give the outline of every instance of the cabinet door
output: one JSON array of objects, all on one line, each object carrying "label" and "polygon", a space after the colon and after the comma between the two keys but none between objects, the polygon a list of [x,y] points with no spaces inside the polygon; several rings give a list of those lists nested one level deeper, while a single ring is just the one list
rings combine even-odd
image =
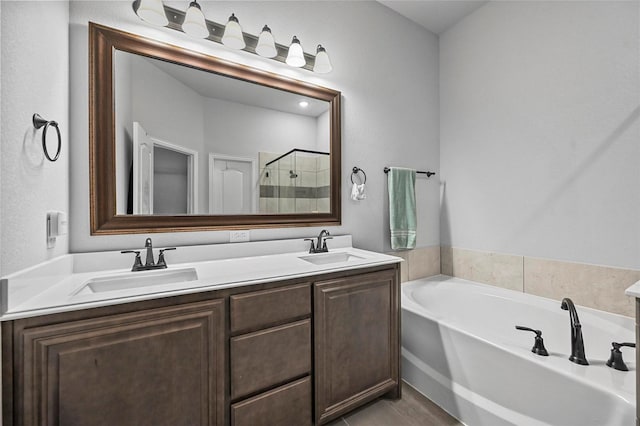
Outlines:
[{"label": "cabinet door", "polygon": [[21,349],[17,353],[23,372],[17,392],[19,399],[15,418],[16,424],[33,425],[120,425],[222,425],[224,421],[224,371],[225,365],[224,300],[209,301],[30,328],[23,331]]},{"label": "cabinet door", "polygon": [[314,288],[315,376],[316,424],[322,424],[389,391],[399,391],[399,289],[396,268],[379,272],[315,283]]}]

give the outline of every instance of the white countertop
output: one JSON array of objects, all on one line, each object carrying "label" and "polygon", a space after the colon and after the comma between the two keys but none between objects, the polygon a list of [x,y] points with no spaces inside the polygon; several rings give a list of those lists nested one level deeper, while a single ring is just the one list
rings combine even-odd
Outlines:
[{"label": "white countertop", "polygon": [[625,294],[628,296],[637,297],[635,298],[640,298],[640,281],[637,281],[637,282],[626,289]]},{"label": "white countertop", "polygon": [[[331,254],[345,252],[356,256],[348,261],[318,265],[305,261],[301,257],[309,256],[307,245],[302,239],[180,247],[175,251],[166,252],[165,256],[168,266],[164,271],[180,270],[193,267],[197,272],[197,280],[101,292],[83,291],[89,279],[129,273],[134,259],[133,254],[122,254],[118,251],[75,254],[65,255],[2,278],[0,282],[1,321],[55,313],[179,295],[242,286],[401,262],[402,258],[353,248],[351,244],[351,236],[337,236],[327,242]],[[134,272],[143,277],[146,271]],[[154,248],[155,259],[159,251]],[[141,248],[143,263],[145,254]]]}]

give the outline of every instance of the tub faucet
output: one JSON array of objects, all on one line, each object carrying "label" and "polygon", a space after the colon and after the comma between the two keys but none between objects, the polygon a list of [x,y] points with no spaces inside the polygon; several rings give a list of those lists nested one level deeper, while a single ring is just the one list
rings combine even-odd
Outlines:
[{"label": "tub faucet", "polygon": [[561,303],[561,309],[569,311],[571,328],[571,355],[569,358],[570,361],[581,365],[589,365],[585,355],[583,338],[581,330],[581,326],[575,306],[570,298],[564,298]]}]

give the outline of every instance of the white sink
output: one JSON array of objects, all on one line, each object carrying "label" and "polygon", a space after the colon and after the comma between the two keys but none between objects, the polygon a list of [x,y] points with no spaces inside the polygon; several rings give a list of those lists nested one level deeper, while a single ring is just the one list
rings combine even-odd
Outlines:
[{"label": "white sink", "polygon": [[98,293],[136,288],[158,285],[192,281],[199,279],[195,268],[184,268],[182,269],[169,269],[146,271],[133,272],[103,276],[92,278],[84,283],[75,294],[79,294]]},{"label": "white sink", "polygon": [[306,256],[300,256],[299,259],[303,260],[316,265],[323,265],[337,263],[341,263],[359,260],[362,260],[363,258],[350,253],[344,252],[339,252],[335,253],[329,253],[313,254]]}]

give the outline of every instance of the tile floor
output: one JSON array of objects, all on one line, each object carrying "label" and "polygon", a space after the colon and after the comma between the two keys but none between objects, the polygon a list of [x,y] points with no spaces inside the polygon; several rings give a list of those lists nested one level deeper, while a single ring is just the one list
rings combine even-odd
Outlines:
[{"label": "tile floor", "polygon": [[402,398],[398,400],[379,399],[328,424],[328,426],[464,426],[443,410],[403,381]]}]

